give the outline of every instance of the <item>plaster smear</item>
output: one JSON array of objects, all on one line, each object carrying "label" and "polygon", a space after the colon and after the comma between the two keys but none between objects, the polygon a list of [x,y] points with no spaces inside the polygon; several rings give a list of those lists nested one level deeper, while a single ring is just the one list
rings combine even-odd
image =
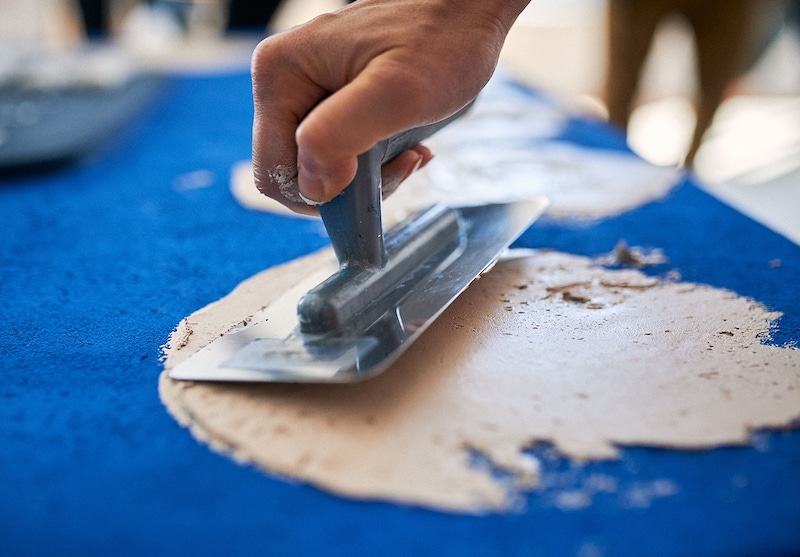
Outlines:
[{"label": "plaster smear", "polygon": [[[682,175],[677,169],[653,166],[630,154],[586,148],[555,140],[569,120],[560,109],[497,77],[491,81],[468,114],[424,142],[435,153],[435,159],[425,168],[408,178],[386,202],[384,210],[386,222],[396,222],[436,202],[457,206],[503,202],[547,196],[551,203],[548,213],[555,217],[596,218],[612,216],[661,198],[673,188]],[[234,198],[245,207],[261,211],[284,213],[283,206],[259,193],[254,185],[250,161],[245,161],[233,166],[230,186]]]},{"label": "plaster smear", "polygon": [[226,297],[187,317],[170,337],[159,393],[170,412],[198,438],[243,463],[251,463],[269,473],[309,483],[345,497],[391,501],[465,513],[507,510],[539,481],[539,462],[524,450],[540,442],[550,442],[559,453],[578,460],[615,458],[619,446],[637,445],[689,449],[747,443],[753,429],[785,427],[800,415],[800,350],[761,344],[778,314],[732,292],[688,283],[659,281],[634,270],[606,270],[588,259],[557,252],[524,252],[505,259],[474,283],[386,373],[360,384],[335,385],[225,384],[178,382],[167,378],[168,370],[231,327],[246,326],[249,316],[308,274],[336,264],[330,250],[326,250],[253,276]]}]

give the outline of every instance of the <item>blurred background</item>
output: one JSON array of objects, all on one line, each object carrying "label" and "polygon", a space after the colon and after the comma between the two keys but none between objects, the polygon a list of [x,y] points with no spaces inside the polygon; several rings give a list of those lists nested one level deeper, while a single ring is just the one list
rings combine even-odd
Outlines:
[{"label": "blurred background", "polygon": [[[610,120],[627,131],[628,143],[637,154],[656,165],[689,165],[710,192],[800,243],[800,0],[533,0],[510,33],[500,64],[506,73],[544,91],[570,110]],[[102,81],[122,67],[200,71],[247,65],[254,45],[267,32],[279,31],[341,6],[345,0],[298,0],[251,2],[244,0],[145,1],[133,0],[0,0],[0,85],[24,65],[41,58],[51,59],[49,78],[58,80],[52,59],[72,55],[75,51],[105,50],[106,64],[95,63]],[[108,62],[109,46],[115,58]]]}]

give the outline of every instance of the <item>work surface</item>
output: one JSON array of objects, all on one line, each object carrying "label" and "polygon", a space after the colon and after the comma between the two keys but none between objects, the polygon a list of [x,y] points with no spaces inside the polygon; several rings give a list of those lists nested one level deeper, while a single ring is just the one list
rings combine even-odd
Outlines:
[{"label": "work surface", "polygon": [[[160,348],[181,318],[228,293],[240,281],[267,267],[301,256],[327,244],[316,223],[245,210],[232,199],[227,186],[231,164],[249,157],[252,110],[248,75],[177,78],[170,82],[158,102],[102,152],[74,167],[45,175],[0,181],[0,399],[0,553],[7,555],[239,554],[396,555],[707,555],[798,554],[800,548],[800,432],[755,432],[752,447],[727,447],[699,452],[627,447],[618,461],[580,464],[562,458],[546,446],[533,449],[544,465],[544,487],[527,496],[525,509],[507,514],[459,516],[383,503],[346,500],[242,466],[196,442],[164,409],[157,394]],[[684,280],[730,289],[783,313],[769,342],[782,346],[800,340],[800,248],[710,197],[688,179],[665,199],[609,219],[582,223],[544,218],[516,243],[523,247],[545,247],[588,256],[609,252],[621,238],[631,245],[661,247],[670,263],[646,270],[657,277],[677,268]],[[620,135],[596,123],[573,118],[556,140],[602,149],[626,150]],[[580,487],[590,475],[615,478],[615,493],[598,492],[589,507],[567,509],[554,498],[555,491]],[[658,496],[666,479],[670,488]]]}]

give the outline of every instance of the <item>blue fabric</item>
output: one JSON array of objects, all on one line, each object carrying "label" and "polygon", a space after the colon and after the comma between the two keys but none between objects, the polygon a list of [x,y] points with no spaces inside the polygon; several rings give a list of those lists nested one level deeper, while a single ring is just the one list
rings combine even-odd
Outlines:
[{"label": "blue fabric", "polygon": [[[252,109],[248,76],[239,74],[211,78],[177,77],[158,104],[99,156],[61,173],[0,181],[0,555],[152,555],[156,554],[427,555],[783,555],[800,553],[800,432],[756,433],[753,446],[702,451],[675,451],[629,448],[619,461],[581,465],[562,459],[546,446],[531,449],[543,460],[545,476],[562,488],[581,487],[593,475],[613,478],[620,488],[614,493],[598,493],[588,508],[565,511],[553,504],[554,487],[529,494],[524,511],[469,518],[382,503],[349,501],[243,467],[199,444],[168,415],[158,398],[159,348],[180,318],[227,293],[242,280],[267,267],[309,252],[327,243],[319,224],[246,211],[233,201],[226,187],[231,164],[249,156]],[[666,199],[612,219],[593,222],[540,221],[517,244],[591,255],[609,252],[619,240],[663,249],[671,262],[647,271],[659,275],[676,268],[685,279],[731,289],[784,312],[771,342],[783,345],[800,339],[800,248],[706,195],[689,179]],[[595,122],[574,120],[559,139],[609,149],[626,149],[618,134]],[[665,477],[678,489],[641,509],[619,494]],[[205,168],[217,179],[210,188],[184,189],[175,177]]]}]

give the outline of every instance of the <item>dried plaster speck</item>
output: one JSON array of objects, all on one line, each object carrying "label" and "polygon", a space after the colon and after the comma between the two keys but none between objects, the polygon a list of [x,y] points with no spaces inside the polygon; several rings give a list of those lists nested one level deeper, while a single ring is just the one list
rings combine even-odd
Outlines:
[{"label": "dried plaster speck", "polygon": [[297,182],[297,171],[295,165],[278,165],[268,172],[268,177],[277,184],[282,195],[290,201],[298,203],[303,203],[304,201],[302,197],[299,193]]}]

